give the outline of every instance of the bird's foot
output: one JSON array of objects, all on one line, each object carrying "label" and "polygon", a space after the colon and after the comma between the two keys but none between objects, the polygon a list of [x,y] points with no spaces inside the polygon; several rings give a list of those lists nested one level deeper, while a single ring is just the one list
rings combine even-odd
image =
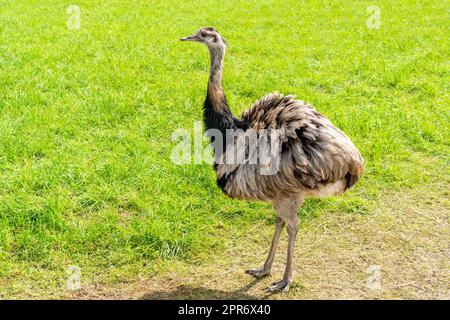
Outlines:
[{"label": "bird's foot", "polygon": [[283,293],[284,293],[288,292],[291,281],[286,279],[281,279],[283,280],[273,283],[269,288],[268,287],[266,291],[271,293],[272,292],[279,291]]},{"label": "bird's foot", "polygon": [[252,275],[256,278],[261,278],[269,275],[270,273],[270,271],[262,269],[250,269],[245,271],[246,273]]}]

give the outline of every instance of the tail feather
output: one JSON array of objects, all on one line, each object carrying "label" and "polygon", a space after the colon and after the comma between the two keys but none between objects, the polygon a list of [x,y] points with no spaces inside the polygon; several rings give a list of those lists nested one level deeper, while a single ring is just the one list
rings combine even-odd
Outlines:
[{"label": "tail feather", "polygon": [[355,185],[358,180],[359,180],[359,176],[357,175],[353,175],[349,173],[347,173],[346,177],[345,175],[346,183],[345,189],[349,189],[350,188],[354,185]]},{"label": "tail feather", "polygon": [[363,174],[364,172],[364,165],[362,164],[360,164],[356,166],[356,172],[349,172],[345,175],[346,185],[346,189],[348,189],[350,188],[357,183],[357,182]]}]

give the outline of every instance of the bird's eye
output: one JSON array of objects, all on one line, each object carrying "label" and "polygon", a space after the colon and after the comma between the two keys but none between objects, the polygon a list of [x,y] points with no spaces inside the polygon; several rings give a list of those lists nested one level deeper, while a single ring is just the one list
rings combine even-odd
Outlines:
[{"label": "bird's eye", "polygon": [[202,38],[206,37],[206,33],[204,32],[202,32],[201,35],[201,37],[204,37]]}]

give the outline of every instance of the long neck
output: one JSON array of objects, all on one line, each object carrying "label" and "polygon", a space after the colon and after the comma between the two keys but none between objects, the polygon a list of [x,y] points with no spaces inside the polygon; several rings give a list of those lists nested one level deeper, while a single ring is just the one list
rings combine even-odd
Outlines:
[{"label": "long neck", "polygon": [[225,52],[225,46],[221,46],[214,48],[210,48],[211,65],[206,99],[204,105],[204,120],[206,129],[219,129],[225,137],[225,130],[233,127],[233,118],[223,91],[222,79],[223,67]]}]

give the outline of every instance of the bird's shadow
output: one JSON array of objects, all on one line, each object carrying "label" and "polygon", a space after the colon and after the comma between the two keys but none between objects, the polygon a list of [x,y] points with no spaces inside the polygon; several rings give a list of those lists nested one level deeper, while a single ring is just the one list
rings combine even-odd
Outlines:
[{"label": "bird's shadow", "polygon": [[239,289],[233,291],[229,291],[213,289],[188,285],[179,285],[176,290],[170,291],[158,291],[145,294],[138,299],[142,300],[172,300],[195,299],[218,300],[252,300],[265,299],[272,295],[270,292],[262,296],[257,296],[246,293],[262,279],[255,279]]}]

